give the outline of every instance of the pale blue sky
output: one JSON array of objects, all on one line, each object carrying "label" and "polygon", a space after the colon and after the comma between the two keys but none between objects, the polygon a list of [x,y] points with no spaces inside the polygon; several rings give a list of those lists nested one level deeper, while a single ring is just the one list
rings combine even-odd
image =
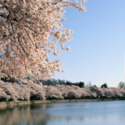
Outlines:
[{"label": "pale blue sky", "polygon": [[66,46],[70,46],[71,48],[71,52],[63,51],[63,54],[59,55],[59,59],[65,64],[60,68],[65,70],[65,73],[58,73],[52,78],[59,79],[63,79],[68,80],[72,82],[76,82],[83,81],[87,84],[90,80],[92,84],[95,84],[100,87],[103,83],[107,83],[109,87],[110,86],[114,86],[116,87],[120,81],[124,81],[124,65],[125,33],[125,0],[88,0],[85,4],[87,11],[85,13],[78,10],[74,8],[70,8],[66,9],[65,17],[68,19],[63,23],[65,28],[74,30],[74,34],[72,34],[73,40],[65,44]]}]

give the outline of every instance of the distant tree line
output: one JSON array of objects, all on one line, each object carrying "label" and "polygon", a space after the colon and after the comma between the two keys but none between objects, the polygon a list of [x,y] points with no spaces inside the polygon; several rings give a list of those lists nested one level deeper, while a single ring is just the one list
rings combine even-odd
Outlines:
[{"label": "distant tree line", "polygon": [[[71,85],[69,86],[75,85],[81,87],[79,88],[84,88],[85,87],[85,83],[80,81],[81,82],[78,82],[74,83],[69,81],[63,80],[57,79],[59,80],[53,79],[50,79],[46,80],[40,80],[34,81],[32,82],[37,83],[42,82],[43,85],[51,86],[49,85],[53,86],[60,85]],[[14,83],[14,82],[19,83],[24,83],[20,81],[15,80],[17,79],[11,78],[9,75],[8,77],[4,77],[0,79],[5,82],[9,82]],[[32,80],[32,77],[29,76],[25,77],[29,80]]]},{"label": "distant tree line", "polygon": [[[29,80],[31,80],[35,83],[38,84],[40,82],[44,85],[50,86],[63,85],[68,85],[73,86],[71,85],[79,86],[81,88],[89,87],[90,88],[96,88],[97,86],[96,85],[92,85],[91,81],[90,83],[89,81],[87,85],[85,85],[85,83],[81,81],[79,82],[74,82],[63,80],[57,79],[59,80],[54,79],[42,80],[33,81],[32,79],[33,78],[29,76],[25,77]],[[4,77],[0,79],[5,82],[8,82],[15,83],[13,82],[18,83],[24,83],[22,82],[10,77],[9,75],[8,77]],[[125,91],[125,83],[123,82],[119,82],[118,87],[119,88],[124,89]],[[108,88],[108,87],[107,83],[105,83],[101,85],[100,88]]]},{"label": "distant tree line", "polygon": [[[35,83],[38,84],[40,82],[44,85],[50,86],[63,85],[68,85],[73,86],[71,85],[79,86],[81,88],[87,87],[91,88],[95,87],[93,88],[98,87],[96,85],[92,85],[90,81],[86,86],[85,83],[81,81],[79,82],[74,82],[63,80],[57,79],[59,80],[54,79],[42,80],[33,81],[32,79],[33,78],[29,76],[25,77],[29,80],[31,80]],[[9,82],[14,83],[14,82],[19,83],[24,83],[22,82],[10,77],[9,75],[8,77],[4,77],[0,79],[5,82]],[[105,82],[102,86],[101,84],[101,88],[108,88],[107,84]],[[122,86],[121,82],[120,85],[121,86]]]},{"label": "distant tree line", "polygon": [[53,86],[60,85],[71,85],[69,86],[75,85],[81,87],[79,88],[84,88],[85,87],[85,83],[80,81],[81,82],[78,82],[74,83],[69,81],[63,80],[57,79],[59,80],[51,79],[49,80],[39,80],[40,83],[41,81],[43,85],[51,86],[49,85]]}]

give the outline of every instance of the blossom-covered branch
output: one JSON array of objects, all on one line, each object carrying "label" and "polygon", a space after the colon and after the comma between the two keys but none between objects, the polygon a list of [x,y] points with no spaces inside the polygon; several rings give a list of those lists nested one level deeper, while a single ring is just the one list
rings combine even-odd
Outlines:
[{"label": "blossom-covered branch", "polygon": [[[64,44],[72,39],[70,35],[74,32],[73,31],[68,29],[69,30],[64,29],[62,23],[65,19],[64,17],[65,9],[64,11],[65,8],[74,7],[81,11],[85,12],[86,11],[84,6],[85,0],[82,0],[80,3],[76,1],[74,3],[68,0],[0,0],[0,56],[1,54],[0,63],[0,77],[5,77],[9,75],[10,76],[14,78],[19,78],[21,79],[26,77],[24,76],[33,76],[35,75],[34,79],[47,79],[51,78],[51,76],[55,75],[55,71],[61,71],[60,67],[63,63],[59,63],[59,59],[54,60],[56,61],[51,61],[49,58],[48,53],[52,52],[56,56],[58,56],[61,52],[62,51],[56,49],[56,43],[60,43],[62,50],[66,50],[69,51],[71,47],[65,47]],[[62,70],[63,73],[65,71],[63,70]]]}]

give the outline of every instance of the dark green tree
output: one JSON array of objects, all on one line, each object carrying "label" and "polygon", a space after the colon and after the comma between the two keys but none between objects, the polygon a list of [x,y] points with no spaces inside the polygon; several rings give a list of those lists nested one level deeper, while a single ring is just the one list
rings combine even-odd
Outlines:
[{"label": "dark green tree", "polygon": [[105,82],[102,86],[101,84],[101,88],[108,88],[108,86]]},{"label": "dark green tree", "polygon": [[80,81],[78,84],[78,85],[80,88],[84,88],[85,87],[85,83]]},{"label": "dark green tree", "polygon": [[2,77],[1,80],[5,82],[11,82],[12,83],[17,82],[18,84],[18,80],[14,79],[16,78],[11,78],[8,74],[8,77]]},{"label": "dark green tree", "polygon": [[72,83],[70,81],[66,81],[66,85],[68,85],[72,86]]}]

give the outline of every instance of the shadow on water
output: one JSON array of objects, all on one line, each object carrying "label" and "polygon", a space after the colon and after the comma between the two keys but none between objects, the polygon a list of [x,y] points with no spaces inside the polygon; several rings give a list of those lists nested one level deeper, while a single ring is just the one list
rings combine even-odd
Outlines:
[{"label": "shadow on water", "polygon": [[75,124],[80,125],[84,123],[84,125],[90,125],[94,124],[99,125],[109,125],[112,123],[115,125],[121,124],[119,125],[124,125],[125,121],[125,101],[112,101],[110,102],[89,102],[69,103],[60,103],[46,104],[32,105],[30,106],[16,107],[4,110],[0,110],[0,125],[59,125],[57,124],[64,125],[70,125],[68,124],[77,125]]}]

